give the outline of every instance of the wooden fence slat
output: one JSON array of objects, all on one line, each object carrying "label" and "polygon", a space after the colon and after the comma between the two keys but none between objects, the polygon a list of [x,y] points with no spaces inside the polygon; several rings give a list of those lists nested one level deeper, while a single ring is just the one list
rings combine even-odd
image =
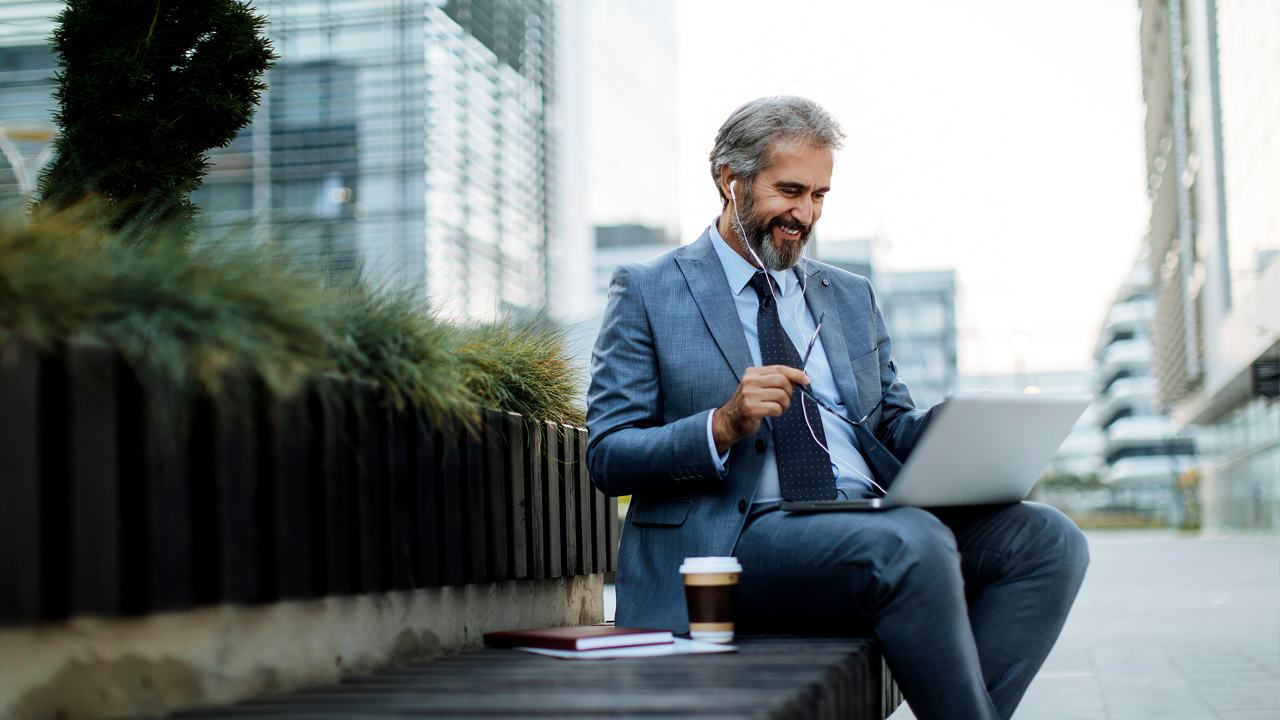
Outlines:
[{"label": "wooden fence slat", "polygon": [[267,553],[270,557],[270,570],[275,581],[273,599],[296,599],[313,597],[316,584],[313,548],[311,485],[313,455],[308,440],[318,428],[311,420],[306,394],[300,393],[292,397],[273,399],[271,403],[271,472],[268,478],[267,524],[264,536],[268,540]]},{"label": "wooden fence slat", "polygon": [[503,580],[511,578],[509,540],[510,522],[507,516],[509,482],[509,477],[513,468],[508,465],[508,458],[505,413],[494,411],[486,411],[484,417],[484,430],[483,445],[485,453],[485,461],[483,473],[486,489],[485,493],[488,535],[488,577],[492,580]]},{"label": "wooden fence slat", "polygon": [[562,490],[564,482],[561,476],[561,435],[558,424],[550,423],[541,423],[543,430],[543,515],[547,539],[544,550],[547,555],[547,578],[560,578],[564,573],[564,528]]},{"label": "wooden fence slat", "polygon": [[70,530],[69,517],[71,508],[69,468],[67,375],[62,353],[43,353],[39,354],[37,426],[38,460],[40,481],[38,505],[33,511],[39,513],[40,597],[41,618],[49,621],[66,619],[70,611]]},{"label": "wooden fence slat", "polygon": [[567,576],[581,574],[580,551],[584,545],[580,514],[577,476],[575,434],[567,425],[556,425],[556,429],[561,439],[561,446],[562,512],[563,574]]},{"label": "wooden fence slat", "polygon": [[522,423],[524,428],[525,446],[525,488],[528,525],[530,576],[535,579],[546,578],[548,561],[547,525],[548,513],[546,502],[544,471],[544,456],[546,441],[545,424],[524,419]]},{"label": "wooden fence slat", "polygon": [[188,475],[188,442],[190,427],[190,401],[182,392],[159,377],[152,376],[142,389],[143,422],[142,426],[143,456],[143,512],[145,519],[146,602],[145,609],[154,611],[189,607],[193,601],[192,500]]},{"label": "wooden fence slat", "polygon": [[189,464],[186,478],[191,496],[192,566],[199,569],[192,574],[192,602],[197,605],[219,602],[222,589],[220,579],[222,568],[222,556],[218,531],[219,499],[217,456],[218,450],[216,401],[204,394],[199,394],[193,400],[193,409],[187,448]]},{"label": "wooden fence slat", "polygon": [[462,484],[466,478],[463,473],[462,440],[456,435],[450,435],[442,431],[436,438],[436,445],[439,449],[440,515],[443,534],[441,539],[443,583],[447,585],[459,585],[466,582],[467,564],[467,541]]},{"label": "wooden fence slat", "polygon": [[241,394],[242,402],[214,403],[213,410],[214,486],[216,490],[214,539],[216,543],[218,600],[240,603],[264,600],[259,566],[264,549],[257,519],[262,478],[261,467],[256,461],[264,423],[262,416],[249,410],[258,404],[252,398],[263,389],[246,378],[235,382],[233,392]]},{"label": "wooden fence slat", "polygon": [[354,578],[357,592],[380,592],[384,584],[380,552],[382,531],[377,495],[380,456],[379,447],[380,431],[377,407],[372,391],[366,386],[353,383],[348,408],[347,426],[349,437],[354,439],[349,468],[349,495],[354,501],[353,536],[359,574]]},{"label": "wooden fence slat", "polygon": [[119,366],[116,355],[107,349],[69,345],[65,348],[67,388],[68,438],[70,525],[70,608],[73,613],[108,615],[120,612],[118,474],[117,389]]},{"label": "wooden fence slat", "polygon": [[574,439],[574,452],[572,456],[577,482],[577,492],[579,500],[580,556],[578,573],[583,574],[594,573],[594,554],[595,538],[593,521],[594,495],[585,461],[586,433],[577,428],[573,428],[569,431]]},{"label": "wooden fence slat", "polygon": [[386,516],[388,520],[388,541],[389,590],[407,590],[413,587],[411,563],[412,543],[411,534],[408,472],[409,468],[409,415],[404,411],[389,409],[386,413],[388,431],[385,446],[388,452],[384,482],[387,492]]},{"label": "wooden fence slat", "polygon": [[508,489],[507,504],[509,550],[510,556],[510,577],[517,579],[526,579],[530,577],[529,555],[531,548],[529,535],[528,497],[526,493],[526,455],[525,424],[519,415],[507,413],[503,421],[504,435],[506,439],[507,463],[510,473],[507,484]]},{"label": "wooden fence slat", "polygon": [[562,491],[563,485],[561,461],[561,435],[558,424],[543,421],[544,445],[542,460],[544,483],[545,538],[546,550],[546,577],[561,577],[563,573],[563,530]]},{"label": "wooden fence slat", "polygon": [[[319,545],[321,552],[325,594],[344,595],[355,592],[355,563],[353,557],[355,542],[352,531],[352,506],[356,499],[351,494],[349,454],[353,447],[352,438],[348,435],[347,420],[348,407],[344,402],[328,393],[322,395],[318,393],[313,400],[313,416],[319,426],[317,455],[318,465],[315,469],[313,481],[317,484],[316,493],[321,502],[316,516],[320,529]],[[335,388],[330,385],[326,389],[331,391]]]},{"label": "wooden fence slat", "polygon": [[440,516],[438,460],[435,430],[422,412],[418,411],[412,417],[411,435],[414,439],[412,456],[413,464],[410,475],[410,496],[413,509],[411,521],[413,537],[413,576],[417,587],[433,587],[441,584],[441,542],[442,532]]},{"label": "wooden fence slat", "polygon": [[0,464],[6,475],[0,485],[0,579],[0,623],[30,622],[38,618],[40,611],[40,533],[38,508],[40,487],[37,432],[39,405],[37,393],[39,359],[35,349],[23,341],[0,342]]},{"label": "wooden fence slat", "polygon": [[463,500],[466,518],[467,582],[486,582],[489,578],[488,569],[489,541],[487,523],[486,479],[484,475],[484,449],[482,436],[477,436],[464,432],[461,437],[464,467],[463,486]]}]

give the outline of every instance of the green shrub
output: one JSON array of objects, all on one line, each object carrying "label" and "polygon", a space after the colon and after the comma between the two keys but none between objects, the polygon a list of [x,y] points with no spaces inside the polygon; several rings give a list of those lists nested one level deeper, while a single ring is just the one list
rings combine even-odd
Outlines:
[{"label": "green shrub", "polygon": [[578,371],[567,357],[564,332],[553,327],[542,319],[529,322],[510,321],[483,325],[463,331],[463,340],[458,350],[462,364],[463,381],[481,406],[515,412],[528,417],[581,426],[585,421],[578,389]]},{"label": "green shrub", "polygon": [[[80,339],[105,343],[120,350],[130,364],[182,386],[192,384],[217,393],[228,371],[248,371],[261,377],[272,390],[287,395],[303,381],[333,367],[327,350],[331,332],[327,325],[325,288],[314,273],[298,269],[272,249],[228,242],[207,244],[187,250],[175,242],[138,243],[133,235],[106,232],[91,220],[93,206],[81,206],[77,211],[43,215],[29,223],[14,219],[0,224],[0,324],[46,345],[60,339]],[[156,232],[182,233],[181,227]]]},{"label": "green shrub", "polygon": [[396,407],[415,406],[438,418],[454,417],[473,429],[478,416],[478,406],[461,381],[460,364],[456,350],[458,330],[440,320],[408,292],[371,292],[358,284],[332,289],[327,300],[332,312],[330,322],[334,330],[330,348],[337,371],[347,378],[370,383],[383,391]]},{"label": "green shrub", "polygon": [[[208,167],[207,150],[227,145],[250,120],[265,86],[261,78],[275,57],[269,41],[262,34],[267,20],[240,0],[207,0],[162,3],[155,0],[67,0],[51,42],[59,64],[56,119],[62,131],[55,141],[56,159],[40,178],[42,201],[53,208],[67,207],[92,194],[105,199],[108,224],[117,229],[134,222],[189,223],[196,211],[188,196],[200,183]],[[173,241],[172,232],[154,237]]]}]

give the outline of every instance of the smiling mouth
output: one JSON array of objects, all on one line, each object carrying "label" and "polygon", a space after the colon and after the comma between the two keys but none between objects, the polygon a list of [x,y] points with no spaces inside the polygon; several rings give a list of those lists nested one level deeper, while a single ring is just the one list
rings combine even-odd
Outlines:
[{"label": "smiling mouth", "polygon": [[773,226],[779,230],[783,237],[790,239],[799,239],[804,235],[806,228],[801,224],[784,221],[775,220]]}]

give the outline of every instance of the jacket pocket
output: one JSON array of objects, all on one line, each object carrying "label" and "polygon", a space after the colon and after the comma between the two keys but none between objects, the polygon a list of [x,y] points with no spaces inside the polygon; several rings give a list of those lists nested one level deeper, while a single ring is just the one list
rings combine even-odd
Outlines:
[{"label": "jacket pocket", "polygon": [[643,526],[679,526],[684,524],[692,503],[688,501],[678,501],[658,504],[641,504],[633,506],[630,511],[630,519],[633,524]]}]

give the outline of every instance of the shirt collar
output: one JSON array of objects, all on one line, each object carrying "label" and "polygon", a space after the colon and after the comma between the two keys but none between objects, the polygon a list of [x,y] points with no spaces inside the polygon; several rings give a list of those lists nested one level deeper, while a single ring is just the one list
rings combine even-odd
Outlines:
[{"label": "shirt collar", "polygon": [[[730,247],[718,232],[717,223],[713,221],[708,230],[713,246],[722,265],[731,290],[736,295],[740,294],[758,270],[755,266],[749,263]],[[798,281],[793,272],[769,270],[769,272],[776,282],[781,296],[786,297]]]}]

